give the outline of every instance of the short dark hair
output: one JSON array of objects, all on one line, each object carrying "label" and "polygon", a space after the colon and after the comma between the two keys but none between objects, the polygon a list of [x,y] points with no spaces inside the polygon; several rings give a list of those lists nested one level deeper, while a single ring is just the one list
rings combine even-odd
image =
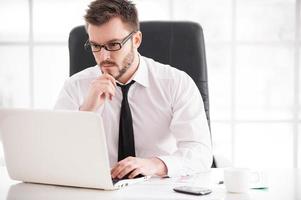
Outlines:
[{"label": "short dark hair", "polygon": [[87,8],[86,14],[84,18],[87,24],[97,25],[95,26],[101,25],[109,21],[111,18],[118,17],[131,29],[133,29],[129,31],[137,31],[141,28],[139,26],[138,13],[134,3],[128,0],[96,0],[92,2],[91,2],[88,9]]}]

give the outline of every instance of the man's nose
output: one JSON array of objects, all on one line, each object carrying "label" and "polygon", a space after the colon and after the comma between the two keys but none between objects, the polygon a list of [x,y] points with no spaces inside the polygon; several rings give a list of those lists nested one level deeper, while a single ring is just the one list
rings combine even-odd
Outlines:
[{"label": "man's nose", "polygon": [[106,50],[105,48],[101,48],[100,52],[99,50],[97,57],[98,56],[101,61],[103,61],[109,59],[110,59],[110,51]]}]

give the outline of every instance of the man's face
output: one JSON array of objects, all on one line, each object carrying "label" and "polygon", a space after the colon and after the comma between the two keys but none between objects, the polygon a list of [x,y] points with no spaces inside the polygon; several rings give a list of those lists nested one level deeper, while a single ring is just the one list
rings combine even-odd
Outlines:
[{"label": "man's face", "polygon": [[[129,74],[129,69],[133,63],[137,53],[137,49],[140,44],[140,41],[137,43],[136,33],[134,33],[124,44],[120,50],[116,51],[107,51],[104,47],[98,52],[93,52],[96,61],[100,68],[103,73],[107,73],[113,76],[117,80],[123,75],[128,72]],[[122,21],[118,18],[113,18],[108,22],[100,26],[96,26],[89,24],[87,30],[89,37],[90,43],[95,44],[106,45],[113,42],[120,42],[132,33],[128,30]]]}]

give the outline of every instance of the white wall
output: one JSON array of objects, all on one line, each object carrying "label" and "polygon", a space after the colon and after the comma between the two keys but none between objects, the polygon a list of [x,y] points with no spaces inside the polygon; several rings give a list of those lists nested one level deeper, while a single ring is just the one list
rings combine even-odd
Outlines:
[{"label": "white wall", "polygon": [[[213,141],[215,154],[222,154],[238,166],[261,167],[296,167],[298,162],[301,167],[301,150],[297,148],[301,143],[301,117],[300,113],[301,95],[300,79],[301,35],[300,0],[149,0],[135,0],[141,20],[187,20],[199,22],[204,30],[206,45],[209,81]],[[64,0],[0,0],[0,106],[9,107],[20,107],[51,108],[64,81],[68,76],[68,51],[67,47],[68,33],[74,26],[84,24],[83,17],[87,4],[91,1],[85,0],[78,1]]]}]

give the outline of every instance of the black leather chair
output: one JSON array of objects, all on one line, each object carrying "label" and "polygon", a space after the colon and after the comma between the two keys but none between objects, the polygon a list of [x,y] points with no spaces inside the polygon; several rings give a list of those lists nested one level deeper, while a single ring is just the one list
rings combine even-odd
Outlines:
[{"label": "black leather chair", "polygon": [[[192,77],[196,84],[202,96],[209,126],[210,128],[209,102],[207,70],[203,32],[201,27],[199,24],[192,22],[176,22],[154,21],[147,22],[140,22],[140,28],[143,36],[142,43],[138,51],[143,55],[151,58],[162,63],[170,65],[184,71]],[[91,52],[87,52],[84,48],[84,44],[88,38],[88,36],[83,25],[75,28],[70,32],[69,41],[70,71],[70,76],[88,67],[96,65],[94,58]],[[216,167],[214,161],[212,167]]]}]

